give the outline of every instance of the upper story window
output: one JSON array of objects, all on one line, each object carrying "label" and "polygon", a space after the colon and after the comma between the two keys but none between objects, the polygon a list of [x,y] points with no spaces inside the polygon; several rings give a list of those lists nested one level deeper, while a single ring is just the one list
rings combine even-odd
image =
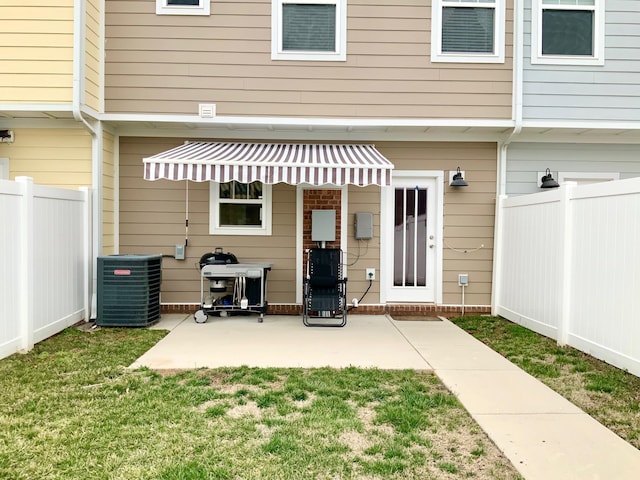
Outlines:
[{"label": "upper story window", "polygon": [[432,13],[432,43],[431,62],[500,63],[504,62],[505,14],[505,0],[433,0]]},{"label": "upper story window", "polygon": [[210,15],[210,0],[156,0],[156,14],[173,15]]},{"label": "upper story window", "polygon": [[271,186],[258,181],[247,184],[233,181],[225,183],[212,182],[210,188],[210,234],[229,235],[271,235]]},{"label": "upper story window", "polygon": [[272,0],[272,59],[279,60],[341,61],[346,60],[346,0]]},{"label": "upper story window", "polygon": [[545,64],[586,65],[604,65],[604,0],[533,0],[532,21],[532,63]]}]

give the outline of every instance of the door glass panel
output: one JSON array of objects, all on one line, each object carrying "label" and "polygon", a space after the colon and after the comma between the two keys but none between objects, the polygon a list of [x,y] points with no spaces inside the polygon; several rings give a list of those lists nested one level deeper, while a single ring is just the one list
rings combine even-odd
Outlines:
[{"label": "door glass panel", "polygon": [[427,242],[427,189],[415,188],[396,188],[394,200],[394,286],[403,286],[422,287],[426,286],[427,268],[426,260]]}]

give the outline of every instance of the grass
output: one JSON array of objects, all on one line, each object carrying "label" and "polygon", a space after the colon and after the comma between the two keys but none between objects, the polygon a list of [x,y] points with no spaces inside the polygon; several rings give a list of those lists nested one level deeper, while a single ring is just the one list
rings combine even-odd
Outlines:
[{"label": "grass", "polygon": [[130,370],[126,367],[163,336],[165,332],[141,329],[105,329],[89,332],[71,328],[37,345],[28,355],[15,355],[0,362],[0,479],[158,479],[162,480],[249,479],[512,479],[520,476],[435,376],[424,372],[365,369],[269,369],[237,368],[158,372],[145,369]]},{"label": "grass", "polygon": [[640,378],[603,362],[570,347],[559,347],[555,341],[501,318],[484,316],[467,316],[452,319],[453,322],[572,402],[608,428],[640,450]]}]

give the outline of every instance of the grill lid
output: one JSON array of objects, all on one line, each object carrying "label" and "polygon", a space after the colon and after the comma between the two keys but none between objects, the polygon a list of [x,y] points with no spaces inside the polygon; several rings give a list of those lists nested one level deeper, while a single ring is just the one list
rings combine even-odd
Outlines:
[{"label": "grill lid", "polygon": [[208,252],[201,256],[199,263],[200,269],[201,269],[206,265],[235,264],[239,263],[238,262],[237,257],[233,254],[229,252],[224,252],[222,247],[216,247],[214,252]]}]

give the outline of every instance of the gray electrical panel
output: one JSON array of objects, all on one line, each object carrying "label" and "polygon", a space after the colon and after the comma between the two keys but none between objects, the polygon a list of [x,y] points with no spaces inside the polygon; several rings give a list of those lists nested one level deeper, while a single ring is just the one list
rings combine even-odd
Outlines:
[{"label": "gray electrical panel", "polygon": [[373,238],[373,214],[369,212],[356,212],[355,215],[355,238],[368,240]]},{"label": "gray electrical panel", "polygon": [[326,241],[335,242],[336,228],[336,214],[335,210],[312,210],[312,241],[322,242]]}]

